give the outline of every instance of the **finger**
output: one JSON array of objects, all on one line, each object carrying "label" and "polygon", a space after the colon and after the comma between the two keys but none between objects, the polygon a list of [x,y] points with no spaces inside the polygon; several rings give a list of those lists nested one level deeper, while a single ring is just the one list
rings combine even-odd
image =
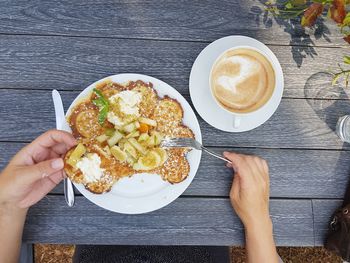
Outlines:
[{"label": "finger", "polygon": [[231,152],[225,152],[227,151],[223,152],[224,157],[225,157],[231,161],[232,163],[231,165],[236,172],[238,172],[241,161],[242,163],[242,158],[240,154],[235,153]]},{"label": "finger", "polygon": [[265,179],[263,175],[264,173],[261,158],[257,156],[251,156],[250,161],[250,166],[253,173],[254,178],[260,181],[264,181]]},{"label": "finger", "polygon": [[262,164],[264,171],[267,175],[268,177],[269,169],[268,162],[266,160],[262,159]]},{"label": "finger", "polygon": [[59,171],[53,174],[48,176],[49,177],[44,178],[45,180],[47,179],[54,183],[56,185],[60,183],[65,177],[64,171],[62,170]]},{"label": "finger", "polygon": [[60,183],[63,178],[62,175],[63,174],[61,171],[53,174],[49,176],[35,182],[33,186],[33,192],[32,190],[22,202],[21,200],[21,206],[24,207],[29,207],[41,200],[47,194]]},{"label": "finger", "polygon": [[240,179],[239,175],[236,174],[233,180],[232,187],[231,186],[230,196],[237,200],[239,196],[240,188]]},{"label": "finger", "polygon": [[72,134],[65,131],[57,130],[51,130],[46,132],[37,138],[33,141],[33,144],[37,144],[43,147],[48,148],[49,148],[58,144],[63,143],[70,148],[74,146],[77,143],[75,138],[74,138]]},{"label": "finger", "polygon": [[16,155],[12,160],[15,164],[19,165],[23,164],[24,165],[30,165],[42,161],[42,152],[46,151],[50,148],[56,145],[61,143],[65,144],[68,149],[77,144],[76,140],[73,135],[69,133],[64,131],[55,130],[51,130],[46,132],[38,137],[33,142],[26,146],[20,151]]},{"label": "finger", "polygon": [[70,148],[67,148],[67,145],[65,143],[61,143],[59,144],[58,144],[54,146],[51,148],[53,152],[54,151],[57,155],[62,155],[66,153]]},{"label": "finger", "polygon": [[49,131],[44,133],[37,138],[31,143],[22,149],[18,155],[22,157],[21,155],[25,155],[30,156],[33,158],[34,163],[39,161],[41,160],[35,160],[36,155],[43,151],[48,149],[56,145],[61,143],[65,144],[67,149],[71,148],[72,147],[77,143],[75,138],[74,138],[72,134],[69,133],[64,131],[55,130],[51,130]]},{"label": "finger", "polygon": [[34,165],[22,167],[19,172],[19,178],[22,182],[23,183],[29,183],[27,184],[33,183],[38,180],[44,178],[45,178],[58,172],[62,170],[64,166],[64,162],[63,162],[62,158],[57,158],[55,159],[47,160]]}]

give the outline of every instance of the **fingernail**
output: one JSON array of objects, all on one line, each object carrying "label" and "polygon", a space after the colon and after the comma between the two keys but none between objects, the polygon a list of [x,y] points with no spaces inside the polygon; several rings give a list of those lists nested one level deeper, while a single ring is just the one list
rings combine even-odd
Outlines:
[{"label": "fingernail", "polygon": [[64,163],[62,159],[60,158],[55,160],[51,163],[51,167],[56,170],[62,169],[64,167]]},{"label": "fingernail", "polygon": [[42,178],[44,178],[48,176],[48,174],[47,173],[43,173],[42,176]]}]

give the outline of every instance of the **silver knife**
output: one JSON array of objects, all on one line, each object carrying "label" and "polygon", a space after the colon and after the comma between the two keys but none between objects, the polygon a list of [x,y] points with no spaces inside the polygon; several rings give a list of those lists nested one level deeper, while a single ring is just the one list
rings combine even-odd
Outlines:
[{"label": "silver knife", "polygon": [[[53,89],[52,93],[52,97],[54,104],[56,120],[56,126],[57,130],[65,130],[69,132],[71,132],[67,123],[66,122],[63,105],[61,97],[58,91]],[[75,199],[73,187],[73,185],[70,179],[68,178],[64,178],[63,183],[64,181],[64,194],[66,202],[67,203],[70,208],[74,205]]]}]

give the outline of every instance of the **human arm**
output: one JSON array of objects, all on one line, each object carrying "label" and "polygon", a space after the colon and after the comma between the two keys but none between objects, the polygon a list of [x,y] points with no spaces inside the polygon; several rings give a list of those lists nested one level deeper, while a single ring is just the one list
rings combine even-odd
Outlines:
[{"label": "human arm", "polygon": [[279,259],[276,248],[273,236],[273,228],[271,219],[269,213],[269,173],[268,166],[266,161],[258,157],[225,152],[224,156],[232,161],[232,165],[227,165],[234,168],[235,173],[230,195],[231,204],[244,225],[245,230],[246,250],[248,263],[278,263]]},{"label": "human arm", "polygon": [[53,130],[45,133],[19,151],[0,174],[0,257],[3,263],[10,263],[17,262],[19,254],[24,223],[28,208],[39,201],[61,181],[64,175],[63,170],[63,161],[61,157],[67,150],[77,144],[74,138],[71,134],[61,131]]}]

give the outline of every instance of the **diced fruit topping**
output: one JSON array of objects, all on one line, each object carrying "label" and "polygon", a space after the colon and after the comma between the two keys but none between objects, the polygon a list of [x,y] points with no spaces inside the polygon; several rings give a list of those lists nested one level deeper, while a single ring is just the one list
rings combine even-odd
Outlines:
[{"label": "diced fruit topping", "polygon": [[141,121],[140,126],[138,129],[141,133],[148,133],[149,129],[149,127],[146,123],[142,123]]},{"label": "diced fruit topping", "polygon": [[105,134],[103,134],[97,137],[96,138],[97,141],[101,143],[102,143],[108,139],[110,137]]},{"label": "diced fruit topping", "polygon": [[141,133],[138,139],[138,142],[144,142],[148,140],[150,136],[146,133],[142,133],[142,135]]},{"label": "diced fruit topping", "polygon": [[143,171],[148,171],[154,169],[160,165],[162,160],[161,161],[161,157],[156,151],[152,150],[153,151],[149,151],[146,155],[139,158],[137,163],[134,164],[133,167],[135,170],[140,171],[145,170]]},{"label": "diced fruit topping", "polygon": [[128,141],[135,149],[144,155],[146,154],[146,150],[140,143],[139,144],[135,138],[129,138]]},{"label": "diced fruit topping", "polygon": [[76,164],[86,152],[86,150],[85,146],[81,143],[79,143],[73,151],[67,161],[67,163],[73,167],[75,167]]},{"label": "diced fruit topping", "polygon": [[154,151],[158,153],[161,158],[161,162],[159,166],[163,165],[167,160],[168,159],[168,155],[165,149],[161,148],[155,148]]},{"label": "diced fruit topping", "polygon": [[148,118],[140,117],[139,120],[140,123],[142,123],[146,124],[150,126],[156,127],[157,126],[157,122],[154,120]]},{"label": "diced fruit topping", "polygon": [[138,156],[137,153],[136,149],[131,145],[129,141],[128,141],[124,143],[124,150],[128,153],[134,158],[137,159]]},{"label": "diced fruit topping", "polygon": [[119,133],[121,132],[115,131],[112,137],[110,137],[107,141],[108,145],[111,147],[118,143],[118,141],[124,137],[123,134]]},{"label": "diced fruit topping", "polygon": [[127,157],[127,154],[117,146],[114,146],[110,148],[110,150],[112,154],[118,161],[122,162],[126,161]]}]

